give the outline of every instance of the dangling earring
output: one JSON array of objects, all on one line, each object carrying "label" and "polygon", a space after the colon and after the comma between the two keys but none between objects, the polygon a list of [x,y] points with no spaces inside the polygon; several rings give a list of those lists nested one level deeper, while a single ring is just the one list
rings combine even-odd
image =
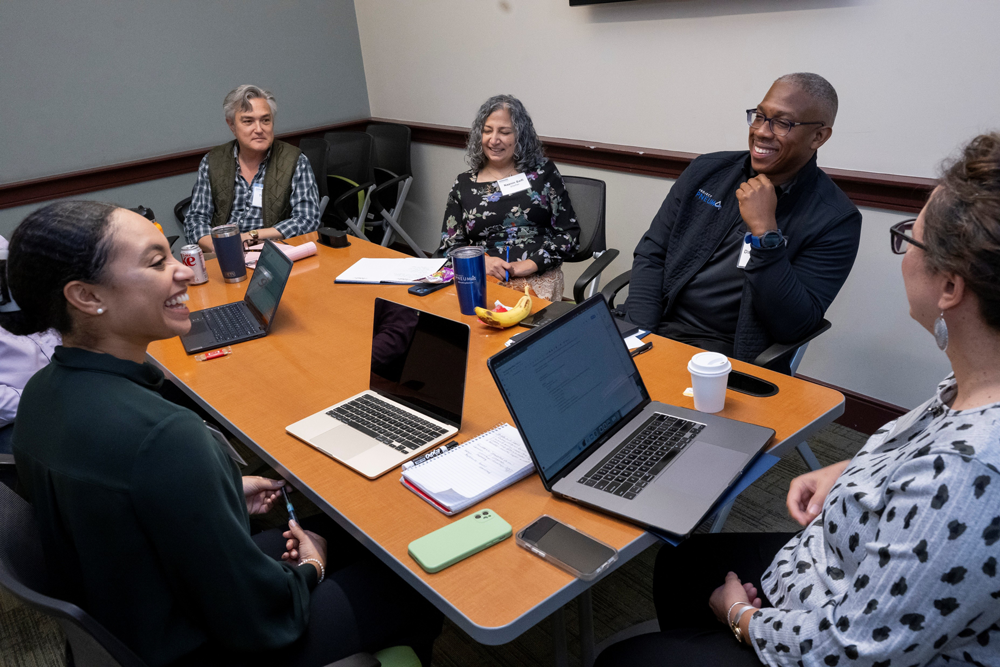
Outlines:
[{"label": "dangling earring", "polygon": [[102,315],[104,313],[104,309],[100,307],[96,311],[98,315]]},{"label": "dangling earring", "polygon": [[948,330],[943,311],[934,322],[934,336],[937,345],[941,351],[946,351],[948,344]]}]

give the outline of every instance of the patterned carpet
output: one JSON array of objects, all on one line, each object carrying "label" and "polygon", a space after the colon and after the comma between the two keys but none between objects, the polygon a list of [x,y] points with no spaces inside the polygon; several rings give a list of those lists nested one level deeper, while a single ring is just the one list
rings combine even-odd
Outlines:
[{"label": "patterned carpet", "polygon": [[[653,546],[593,588],[595,634],[597,643],[636,623],[656,618],[650,590],[653,565],[659,546]],[[435,647],[433,667],[481,667],[548,666],[552,664],[552,621],[545,621],[509,644],[494,647],[479,645],[448,622]],[[65,664],[62,634],[55,623],[21,606],[6,593],[0,590],[0,667],[45,667]],[[735,504],[725,527],[725,532],[753,532],[794,531],[799,526],[786,515],[785,495],[791,478],[807,470],[797,454],[792,454],[781,461],[742,494]],[[858,451],[866,439],[865,435],[835,424],[826,428],[809,441],[814,453],[824,465],[848,458]],[[567,606],[566,625],[572,664],[579,664],[576,604]],[[708,531],[707,522],[698,531]]]}]

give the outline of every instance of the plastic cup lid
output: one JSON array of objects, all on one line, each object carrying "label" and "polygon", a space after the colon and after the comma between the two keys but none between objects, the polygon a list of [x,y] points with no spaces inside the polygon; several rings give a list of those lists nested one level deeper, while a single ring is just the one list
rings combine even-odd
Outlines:
[{"label": "plastic cup lid", "polygon": [[723,354],[712,352],[703,352],[694,355],[689,362],[688,367],[689,372],[704,376],[710,376],[723,375],[729,373],[732,367],[728,358]]}]

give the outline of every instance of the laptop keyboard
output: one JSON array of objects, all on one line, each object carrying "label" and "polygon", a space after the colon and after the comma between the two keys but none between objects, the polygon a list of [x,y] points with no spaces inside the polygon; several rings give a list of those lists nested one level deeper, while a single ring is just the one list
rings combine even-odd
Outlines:
[{"label": "laptop keyboard", "polygon": [[654,414],[635,433],[578,482],[630,500],[635,498],[704,428],[703,424],[662,414]]},{"label": "laptop keyboard", "polygon": [[232,340],[246,336],[257,335],[260,331],[260,327],[257,322],[248,317],[240,302],[236,302],[204,311],[204,318],[217,341]]},{"label": "laptop keyboard", "polygon": [[327,412],[328,415],[403,453],[408,454],[446,433],[445,429],[385,401],[379,399],[369,394],[364,394]]}]

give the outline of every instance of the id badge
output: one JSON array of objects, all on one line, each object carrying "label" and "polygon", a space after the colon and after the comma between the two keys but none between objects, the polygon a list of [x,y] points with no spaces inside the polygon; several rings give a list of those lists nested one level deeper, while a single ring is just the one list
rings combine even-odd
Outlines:
[{"label": "id badge", "polygon": [[512,176],[497,181],[498,186],[500,187],[501,193],[505,196],[526,190],[530,188],[530,183],[524,173],[519,173]]},{"label": "id badge", "polygon": [[749,240],[745,240],[743,244],[742,250],[740,254],[737,266],[740,269],[745,269],[750,259],[751,251],[751,244]]},{"label": "id badge", "polygon": [[263,184],[255,184],[252,188],[252,201],[251,206],[258,208],[262,207],[262,202]]}]

